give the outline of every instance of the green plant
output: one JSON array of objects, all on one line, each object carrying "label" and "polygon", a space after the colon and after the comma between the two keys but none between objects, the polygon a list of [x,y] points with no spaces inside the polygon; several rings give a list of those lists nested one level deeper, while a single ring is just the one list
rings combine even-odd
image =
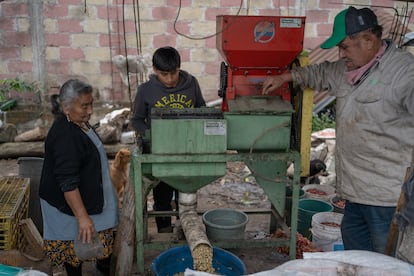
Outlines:
[{"label": "green plant", "polygon": [[11,93],[14,92],[19,92],[17,93],[24,92],[39,92],[36,83],[34,82],[31,83],[24,80],[21,80],[17,78],[13,79],[1,79],[0,82],[0,102],[6,101],[7,100],[11,98]]},{"label": "green plant", "polygon": [[324,112],[326,113],[320,113],[313,116],[312,123],[312,132],[314,132],[328,128],[335,128],[336,122],[335,124],[335,120],[333,117],[329,112]]}]

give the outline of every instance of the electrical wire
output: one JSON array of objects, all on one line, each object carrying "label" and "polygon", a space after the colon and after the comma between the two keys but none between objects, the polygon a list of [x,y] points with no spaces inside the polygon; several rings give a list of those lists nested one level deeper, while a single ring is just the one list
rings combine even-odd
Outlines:
[{"label": "electrical wire", "polygon": [[[213,34],[201,37],[196,37],[187,35],[177,30],[177,26],[178,19],[180,15],[182,4],[182,0],[179,0],[179,5],[177,14],[173,24],[174,30],[177,34],[186,38],[194,40],[202,40],[217,36],[219,34],[225,31],[225,29],[223,29]],[[243,0],[240,0],[240,4],[237,12],[236,15],[237,17],[240,13],[243,5]],[[227,27],[227,28],[230,27],[230,23]]]},{"label": "electrical wire", "polygon": [[[110,52],[109,50],[110,57],[111,62],[113,57],[112,52],[112,45],[111,32],[110,20],[108,15],[107,20],[109,42],[109,46]],[[112,85],[113,87],[114,79],[113,80],[114,73],[113,66],[110,66],[112,81]],[[107,12],[109,15],[109,0],[107,0]]]},{"label": "electrical wire", "polygon": [[122,5],[122,18],[123,28],[124,36],[123,34],[124,44],[124,48],[126,60],[127,60],[126,65],[127,77],[128,89],[128,93],[130,104],[132,101],[131,85],[130,83],[129,72],[128,53],[128,49],[126,36],[126,32],[125,13],[125,0],[123,0]]},{"label": "electrical wire", "polygon": [[[142,46],[141,31],[140,22],[141,22],[139,10],[140,5],[139,4],[139,0],[136,0],[137,4],[135,7],[135,1],[134,4],[134,18],[136,38],[136,47],[138,50],[138,54],[142,54]],[[142,83],[144,80],[144,73],[140,72],[142,73],[139,73],[139,81],[137,78],[137,84],[140,83]],[[138,25],[137,23],[138,21]]]}]

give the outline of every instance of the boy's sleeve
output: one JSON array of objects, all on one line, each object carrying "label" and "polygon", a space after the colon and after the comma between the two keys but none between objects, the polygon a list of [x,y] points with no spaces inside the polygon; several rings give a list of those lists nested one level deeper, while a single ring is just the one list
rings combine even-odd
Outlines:
[{"label": "boy's sleeve", "polygon": [[195,80],[196,94],[196,103],[195,107],[201,107],[206,106],[206,104],[202,94],[201,89],[199,85],[198,81],[195,77],[194,80]]},{"label": "boy's sleeve", "polygon": [[148,127],[146,121],[146,116],[148,107],[146,106],[141,94],[138,89],[134,102],[134,106],[133,115],[131,119],[131,124],[134,129],[139,135],[143,135],[145,134],[145,130],[149,128]]}]

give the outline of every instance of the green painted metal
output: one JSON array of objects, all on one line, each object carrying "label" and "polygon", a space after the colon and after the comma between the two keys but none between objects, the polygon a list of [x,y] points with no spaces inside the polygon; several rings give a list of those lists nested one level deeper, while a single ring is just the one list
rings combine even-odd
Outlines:
[{"label": "green painted metal", "polygon": [[222,119],[179,119],[171,120],[157,119],[152,121],[152,129],[151,133],[152,143],[152,153],[157,154],[189,154],[212,153],[222,153],[226,151],[227,147],[226,125],[226,121]]},{"label": "green painted metal", "polygon": [[286,186],[287,178],[286,180],[287,163],[283,161],[277,160],[273,160],[269,158],[263,160],[249,160],[245,163],[249,168],[255,177],[256,181],[262,188],[268,197],[269,200],[279,214],[284,215],[286,195]]},{"label": "green painted metal", "polygon": [[226,162],[208,163],[182,163],[176,160],[174,163],[156,164],[152,164],[152,175],[173,187],[182,192],[191,193],[196,192],[200,188],[212,182],[226,174]]},{"label": "green painted metal", "polygon": [[[131,177],[135,186],[136,200],[136,219],[137,256],[138,272],[144,272],[144,250],[153,249],[163,250],[181,244],[177,242],[156,242],[148,240],[147,217],[167,214],[148,213],[144,203],[151,187],[145,185],[143,179],[144,175],[164,181],[181,192],[194,192],[225,175],[227,162],[241,161],[247,165],[258,183],[266,193],[271,204],[271,209],[259,211],[260,214],[270,214],[270,234],[280,228],[287,234],[288,238],[274,238],[263,241],[241,240],[213,242],[213,245],[228,248],[267,247],[289,245],[291,259],[296,258],[296,237],[300,172],[300,153],[290,150],[291,115],[294,112],[290,104],[277,97],[242,97],[230,102],[230,111],[223,114],[219,111],[209,108],[186,110],[164,109],[154,109],[152,113],[151,142],[151,154],[141,154],[134,152],[131,158]],[[284,220],[286,195],[286,185],[292,186],[291,224],[289,229]],[[293,180],[288,178],[286,174],[288,165],[291,161],[295,164]],[[237,150],[236,152],[227,152],[227,148]]]},{"label": "green painted metal", "polygon": [[261,151],[288,150],[290,146],[290,136],[291,128],[290,126],[291,116],[255,115],[225,114],[226,120],[227,118],[228,128],[232,130],[228,134],[227,143],[228,145],[228,149],[232,149],[242,151]]},{"label": "green painted metal", "polygon": [[157,108],[152,111],[151,128],[151,152],[154,154],[183,154],[224,153],[227,149],[227,122],[223,118],[221,111],[213,108],[181,109],[161,109]]},{"label": "green painted metal", "polygon": [[151,150],[152,154],[168,155],[169,154],[184,154],[176,157],[179,159],[172,162],[157,163],[152,165],[152,176],[153,176],[167,183],[182,192],[195,192],[202,187],[222,176],[226,173],[226,162],[187,162],[183,159],[185,154],[206,154],[225,153],[227,149],[227,125],[220,110],[209,108],[185,109],[156,108],[152,110],[151,143]]},{"label": "green painted metal", "polygon": [[[145,208],[145,202],[148,191],[148,187],[145,186],[143,179],[144,172],[151,172],[157,164],[170,164],[181,165],[196,164],[200,163],[204,166],[209,163],[222,163],[242,161],[252,170],[259,184],[265,191],[268,195],[272,205],[271,210],[265,210],[257,211],[258,214],[271,214],[271,225],[270,232],[279,227],[287,234],[288,238],[277,238],[267,239],[263,241],[257,240],[250,240],[220,241],[212,245],[227,248],[232,248],[273,247],[285,245],[289,246],[291,259],[296,258],[296,237],[298,204],[300,185],[300,156],[298,152],[294,151],[286,151],[288,152],[266,153],[234,153],[212,154],[170,154],[166,155],[158,154],[140,154],[137,152],[132,152],[130,172],[135,187],[136,209],[136,219],[137,261],[138,271],[144,273],[144,250],[164,250],[182,244],[178,241],[164,241],[156,242],[148,240],[146,220],[149,214]],[[284,203],[284,199],[286,195],[286,186],[288,183],[292,188],[291,224],[290,228],[283,222]],[[284,176],[288,162],[293,162],[295,166],[293,181]],[[177,182],[177,187],[179,191],[183,191],[187,190],[187,185],[193,188],[192,183]],[[168,170],[164,170],[167,178],[178,178],[177,172],[173,170],[168,174]],[[185,170],[179,169],[182,173]]]},{"label": "green painted metal", "polygon": [[228,149],[233,149],[241,151],[247,151],[251,152],[256,151],[287,151],[290,147],[291,121],[291,116],[294,111],[290,103],[284,101],[279,97],[256,97],[240,97],[229,102],[229,112],[224,113],[224,117],[227,121],[227,145]]}]

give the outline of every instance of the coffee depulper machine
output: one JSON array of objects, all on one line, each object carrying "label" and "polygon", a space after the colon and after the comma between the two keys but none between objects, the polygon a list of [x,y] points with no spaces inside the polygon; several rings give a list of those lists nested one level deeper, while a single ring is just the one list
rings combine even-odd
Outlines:
[{"label": "coffee depulper machine", "polygon": [[[262,84],[266,76],[281,74],[292,66],[303,65],[306,61],[299,57],[302,50],[305,22],[305,17],[295,16],[235,16],[223,15],[217,17],[217,48],[225,61],[221,65],[221,73],[219,94],[223,99],[222,110],[214,108],[180,109],[153,108],[152,113],[152,124],[150,136],[151,154],[142,154],[137,151],[132,153],[130,174],[135,188],[136,220],[136,248],[138,272],[144,272],[144,250],[165,250],[185,243],[188,241],[150,241],[148,234],[148,218],[152,216],[178,215],[177,212],[146,211],[146,197],[152,187],[143,181],[143,175],[162,180],[183,193],[195,194],[198,190],[226,174],[226,162],[244,161],[266,194],[271,204],[270,210],[242,210],[247,214],[270,214],[269,233],[273,233],[279,228],[287,234],[287,238],[252,239],[215,241],[212,245],[223,248],[243,248],[289,246],[291,260],[296,257],[296,238],[300,177],[309,174],[310,140],[313,97],[311,91],[299,91],[290,84],[286,84],[269,95],[262,96]],[[286,212],[285,207],[287,185],[292,189],[291,209]],[[290,163],[294,164],[293,179],[287,178],[287,169]],[[283,216],[290,212],[290,228],[286,223]]]}]

